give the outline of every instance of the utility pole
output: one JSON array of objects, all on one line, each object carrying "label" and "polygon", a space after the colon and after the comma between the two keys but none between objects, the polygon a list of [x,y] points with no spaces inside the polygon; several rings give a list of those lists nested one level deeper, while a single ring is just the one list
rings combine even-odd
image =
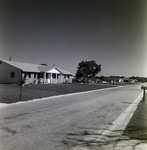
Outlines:
[{"label": "utility pole", "polygon": [[9,60],[10,62],[12,60],[10,55]]}]

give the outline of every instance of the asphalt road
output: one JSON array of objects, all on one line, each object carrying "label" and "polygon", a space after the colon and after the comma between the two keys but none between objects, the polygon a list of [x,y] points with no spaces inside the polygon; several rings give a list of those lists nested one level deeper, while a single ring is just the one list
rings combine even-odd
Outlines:
[{"label": "asphalt road", "polygon": [[51,150],[68,150],[77,145],[83,140],[85,135],[91,133],[96,133],[93,135],[97,136],[102,133],[102,131],[106,129],[133,101],[142,91],[140,88],[140,84],[122,87],[100,90],[101,91],[89,92],[78,94],[68,95],[60,97],[56,97],[43,100],[33,101],[21,103],[12,104],[4,105],[0,106],[0,150]]}]

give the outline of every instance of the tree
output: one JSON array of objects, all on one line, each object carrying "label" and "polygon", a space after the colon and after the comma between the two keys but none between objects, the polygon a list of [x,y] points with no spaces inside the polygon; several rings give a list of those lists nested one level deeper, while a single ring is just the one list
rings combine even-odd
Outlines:
[{"label": "tree", "polygon": [[78,65],[76,74],[76,78],[80,81],[87,82],[87,80],[91,78],[95,78],[97,74],[101,71],[101,65],[95,64],[97,63],[93,60],[91,61],[87,61],[88,60],[84,61],[81,61]]},{"label": "tree", "polygon": [[121,76],[121,78],[126,78],[123,76]]},{"label": "tree", "polygon": [[102,75],[100,78],[101,81],[104,81],[105,79],[104,75],[103,77]]}]

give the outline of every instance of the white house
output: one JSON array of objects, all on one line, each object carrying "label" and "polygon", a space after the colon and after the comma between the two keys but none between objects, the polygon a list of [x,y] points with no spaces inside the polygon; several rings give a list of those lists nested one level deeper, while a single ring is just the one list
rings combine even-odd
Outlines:
[{"label": "white house", "polygon": [[22,78],[24,78],[26,79],[26,83],[46,83],[44,84],[51,83],[57,83],[72,82],[72,80],[74,76],[73,74],[67,71],[62,69],[55,66],[47,66],[35,64],[25,63],[12,61],[0,60],[0,83],[17,83],[21,82]]}]

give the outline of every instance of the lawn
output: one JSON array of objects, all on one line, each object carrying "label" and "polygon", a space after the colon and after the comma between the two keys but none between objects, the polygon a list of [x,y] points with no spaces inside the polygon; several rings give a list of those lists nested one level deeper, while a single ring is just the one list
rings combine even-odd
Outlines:
[{"label": "lawn", "polygon": [[96,84],[59,84],[36,84],[24,85],[26,86],[22,88],[22,92],[21,99],[20,98],[20,94],[21,90],[17,84],[0,84],[0,103],[14,103],[20,101],[25,101],[40,98],[53,96],[57,95],[61,95],[66,94],[79,92],[93,90],[99,89],[112,87],[114,85]]}]

